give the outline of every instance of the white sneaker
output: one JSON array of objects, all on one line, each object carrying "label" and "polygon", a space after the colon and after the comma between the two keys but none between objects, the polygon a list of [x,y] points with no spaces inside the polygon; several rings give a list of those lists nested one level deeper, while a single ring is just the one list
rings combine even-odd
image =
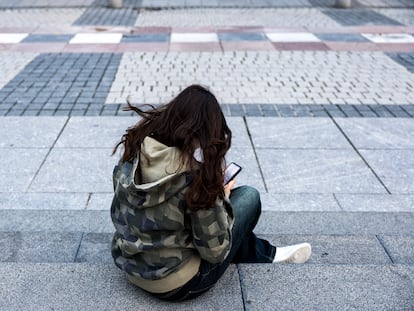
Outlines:
[{"label": "white sneaker", "polygon": [[304,263],[308,260],[311,255],[311,245],[308,243],[303,243],[282,247],[276,247],[276,253],[274,258],[273,263]]}]

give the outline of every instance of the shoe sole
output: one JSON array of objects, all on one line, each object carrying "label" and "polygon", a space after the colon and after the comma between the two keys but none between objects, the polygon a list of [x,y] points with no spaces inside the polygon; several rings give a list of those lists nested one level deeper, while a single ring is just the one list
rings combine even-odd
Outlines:
[{"label": "shoe sole", "polygon": [[308,243],[304,243],[297,245],[296,249],[293,249],[291,253],[286,260],[282,261],[284,263],[292,263],[299,264],[304,263],[310,258],[312,250],[311,249],[311,245]]}]

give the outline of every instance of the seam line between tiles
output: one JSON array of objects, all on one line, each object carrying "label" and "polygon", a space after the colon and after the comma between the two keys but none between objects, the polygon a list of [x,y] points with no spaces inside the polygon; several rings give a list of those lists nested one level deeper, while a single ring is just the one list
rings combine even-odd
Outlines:
[{"label": "seam line between tiles", "polygon": [[357,154],[363,161],[365,164],[371,171],[377,179],[387,192],[388,194],[392,194],[390,191],[374,170],[369,164],[352,142],[336,121],[329,113],[329,111],[326,111],[326,112],[330,117],[330,118],[334,124],[342,134],[354,150]]},{"label": "seam line between tiles", "polygon": [[78,244],[74,257],[73,262],[76,262],[80,249],[82,241],[84,236],[84,232],[82,232],[80,237],[79,240]]},{"label": "seam line between tiles", "polygon": [[251,133],[248,126],[246,117],[244,116],[242,117],[244,122],[249,139],[256,161],[258,165],[259,170],[264,186],[266,193],[268,193],[268,187],[267,187],[263,172],[259,161],[258,155],[257,155],[255,147],[253,143]]},{"label": "seam line between tiles", "polygon": [[63,126],[52,145],[47,153],[39,167],[33,177],[30,183],[27,187],[25,191],[26,194],[31,187],[38,175],[41,169],[45,163],[51,152],[54,148],[58,140],[62,134],[68,123],[70,119],[70,117],[68,117],[65,122]]},{"label": "seam line between tiles", "polygon": [[238,264],[237,263],[236,268],[239,278],[240,290],[243,306],[243,310],[246,311],[250,311],[250,309],[248,301],[246,300],[247,298],[247,292],[245,288],[244,287],[244,278],[243,273],[240,269],[240,265]]},{"label": "seam line between tiles", "polygon": [[379,235],[375,235],[376,238],[381,246],[384,250],[386,254],[389,258],[392,264],[395,264],[395,262],[390,253],[386,247],[384,242]]},{"label": "seam line between tiles", "polygon": [[335,193],[331,194],[333,195],[334,199],[338,205],[340,209],[340,210],[345,211],[343,207],[341,205],[338,199],[337,198]]}]

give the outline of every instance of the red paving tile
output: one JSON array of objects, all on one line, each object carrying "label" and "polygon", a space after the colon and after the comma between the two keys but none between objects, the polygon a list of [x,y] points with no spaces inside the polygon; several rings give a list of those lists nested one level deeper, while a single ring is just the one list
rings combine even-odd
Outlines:
[{"label": "red paving tile", "polygon": [[131,34],[166,34],[171,33],[172,28],[170,27],[134,27],[136,28],[132,28],[130,31]]},{"label": "red paving tile", "polygon": [[414,44],[392,43],[378,43],[377,45],[379,50],[385,52],[414,52]]},{"label": "red paving tile", "polygon": [[82,32],[83,27],[71,26],[57,25],[52,27],[48,26],[41,26],[39,27],[34,31],[31,33],[38,34],[50,34],[54,35],[67,34],[74,34]]},{"label": "red paving tile", "polygon": [[207,51],[209,52],[222,51],[220,44],[217,42],[210,42],[206,43],[170,43],[169,47],[169,51],[176,51],[180,52],[189,51]]},{"label": "red paving tile", "polygon": [[326,44],[319,42],[291,42],[287,43],[273,43],[273,47],[274,46],[276,50],[289,50],[308,51],[322,51],[329,50],[328,46]]},{"label": "red paving tile", "polygon": [[336,51],[375,51],[379,50],[379,49],[374,43],[366,42],[325,42],[326,46],[330,49]]},{"label": "red paving tile", "polygon": [[0,51],[6,51],[10,49],[13,45],[9,44],[0,44]]},{"label": "red paving tile", "polygon": [[352,32],[365,33],[399,33],[404,32],[404,31],[406,27],[404,26],[382,26],[384,25],[377,26],[373,25],[370,25],[366,26],[360,26],[350,27],[348,28],[354,31]]},{"label": "red paving tile", "polygon": [[[35,31],[39,27],[0,27],[0,33],[31,33]],[[49,31],[50,33],[50,29],[49,27]]]},{"label": "red paving tile", "polygon": [[64,48],[62,52],[69,52],[90,53],[98,53],[115,52],[116,48],[117,48],[117,44],[67,44]]},{"label": "red paving tile", "polygon": [[167,52],[169,49],[169,43],[167,42],[141,43],[122,43],[117,46],[115,50],[117,52],[127,52],[142,51]]},{"label": "red paving tile", "polygon": [[270,42],[266,41],[222,41],[221,44],[224,51],[245,50],[249,51],[253,50],[273,50],[275,49],[273,45]]}]

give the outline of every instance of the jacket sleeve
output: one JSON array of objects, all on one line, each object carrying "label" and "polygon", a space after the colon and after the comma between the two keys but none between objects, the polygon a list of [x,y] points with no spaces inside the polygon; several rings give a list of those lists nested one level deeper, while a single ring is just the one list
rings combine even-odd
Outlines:
[{"label": "jacket sleeve", "polygon": [[230,251],[232,242],[231,230],[234,221],[232,208],[229,201],[226,198],[225,201],[217,200],[216,204],[214,207],[207,210],[191,211],[190,215],[193,237],[193,242],[195,247],[198,251],[202,259],[212,263],[218,263],[223,261],[227,256]]}]

